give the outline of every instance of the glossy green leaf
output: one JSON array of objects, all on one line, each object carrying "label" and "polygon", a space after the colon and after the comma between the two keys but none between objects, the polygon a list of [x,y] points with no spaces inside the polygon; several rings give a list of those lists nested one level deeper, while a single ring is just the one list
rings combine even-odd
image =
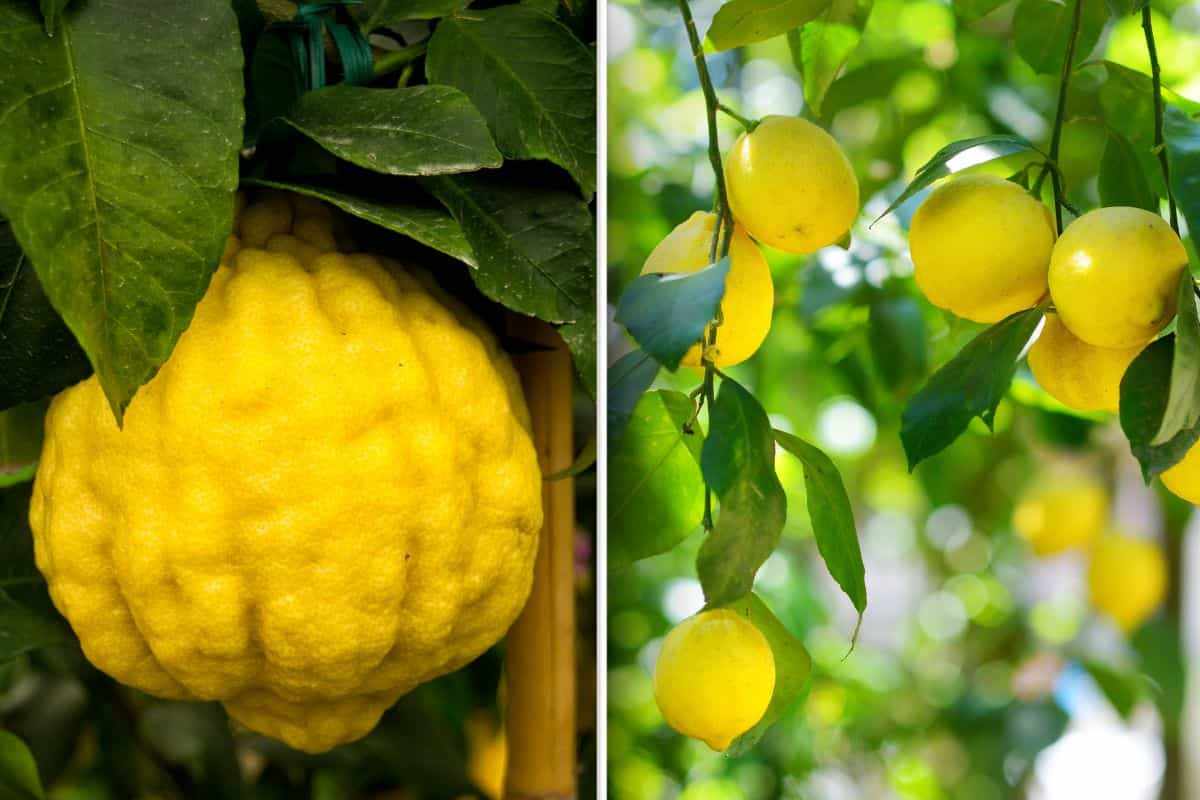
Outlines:
[{"label": "glossy green leaf", "polygon": [[1146,209],[1155,213],[1159,212],[1159,199],[1148,182],[1142,163],[1129,140],[1118,132],[1110,131],[1099,169],[1098,186],[1102,206],[1129,206]]},{"label": "glossy green leaf", "polygon": [[294,192],[326,201],[351,215],[391,231],[408,237],[422,244],[459,260],[473,267],[477,266],[477,261],[459,223],[443,209],[432,203],[425,204],[409,200],[399,201],[368,199],[318,185],[250,178],[243,182],[247,185],[279,189]]},{"label": "glossy green leaf", "polygon": [[640,276],[627,287],[618,305],[615,319],[624,326],[643,349],[668,370],[676,370],[685,354],[703,338],[706,327],[716,318],[724,290],[731,260],[727,257],[709,266],[691,273],[649,274]]},{"label": "glossy green leaf", "polygon": [[1014,314],[984,331],[969,343],[949,362],[934,373],[918,393],[911,399],[902,416],[901,436],[910,469],[925,459],[941,451],[965,431],[971,419],[978,416],[990,427],[998,404],[1007,391],[1017,368],[1018,359],[1031,338],[1043,316],[1042,308],[1035,308]]},{"label": "glossy green leaf", "polygon": [[66,9],[55,37],[46,37],[34,5],[26,0],[0,0],[0,61],[9,66],[0,87],[0,214],[12,222],[15,236],[36,270],[46,293],[92,361],[118,419],[138,388],[155,374],[185,328],[219,260],[232,225],[242,121],[242,60],[237,20],[229,3],[218,0],[89,0]]},{"label": "glossy green leaf", "polygon": [[426,20],[449,16],[469,5],[469,0],[369,0],[366,4],[367,16],[363,28],[368,31],[383,27],[390,27],[409,20]]},{"label": "glossy green leaf", "polygon": [[40,800],[45,796],[34,758],[23,741],[14,734],[0,729],[0,796],[6,800]]},{"label": "glossy green leaf", "polygon": [[1120,387],[1120,422],[1133,454],[1137,459],[1147,482],[1181,460],[1200,437],[1200,425],[1182,429],[1169,440],[1158,444],[1153,443],[1161,430],[1168,402],[1167,388],[1171,382],[1175,348],[1175,335],[1171,334],[1151,343],[1127,368]]},{"label": "glossy green leaf", "polygon": [[1180,212],[1186,221],[1193,237],[1200,234],[1200,123],[1179,108],[1167,106],[1164,119],[1164,135],[1171,172],[1171,187]]},{"label": "glossy green leaf", "polygon": [[792,709],[807,692],[812,672],[811,658],[802,642],[787,629],[756,594],[751,593],[724,606],[747,617],[764,636],[770,645],[775,665],[775,686],[768,709],[757,724],[737,738],[725,752],[726,756],[732,757],[745,753],[761,740],[766,731]]},{"label": "glossy green leaf", "polygon": [[1180,278],[1177,297],[1177,313],[1172,364],[1167,399],[1160,426],[1150,444],[1158,446],[1167,443],[1182,431],[1195,427],[1200,421],[1200,313],[1197,308],[1196,285],[1189,271],[1185,270]]},{"label": "glossy green leaf", "polygon": [[1036,72],[1054,74],[1061,71],[1066,52],[1068,39],[1073,22],[1074,2],[1084,3],[1075,53],[1075,64],[1083,62],[1095,47],[1108,19],[1108,10],[1102,0],[1022,0],[1015,13],[1013,25],[1013,40],[1018,53]]},{"label": "glossy green leaf", "polygon": [[928,362],[926,326],[920,305],[915,298],[907,296],[879,297],[870,306],[867,335],[876,368],[887,387],[893,391],[905,391],[926,373]]},{"label": "glossy green leaf", "polygon": [[387,174],[423,176],[467,172],[500,166],[502,159],[491,139],[487,123],[465,94],[449,86],[421,86],[393,89],[376,89],[342,84],[304,94],[282,120],[338,157],[364,168]]},{"label": "glossy green leaf", "polygon": [[513,310],[562,325],[559,330],[571,350],[580,379],[594,397],[596,388],[596,263],[594,222],[586,204],[569,192],[517,184],[507,173],[479,174],[425,178],[425,184],[461,226],[479,265],[471,274],[477,286],[492,299]]},{"label": "glossy green leaf", "polygon": [[858,46],[866,23],[874,4],[873,0],[833,0],[822,14],[798,30],[788,32],[788,42],[794,64],[801,75],[805,104],[814,116],[821,116],[824,99],[828,90]]},{"label": "glossy green leaf", "polygon": [[614,447],[608,464],[608,560],[611,569],[621,569],[640,559],[668,551],[700,528],[704,505],[704,487],[700,466],[702,433],[696,423],[688,434],[684,429],[692,413],[692,402],[680,392],[660,390],[644,394],[635,407],[624,434]]},{"label": "glossy green leaf", "polygon": [[816,18],[829,8],[832,0],[729,0],[717,10],[706,36],[718,51],[740,47],[782,35]]},{"label": "glossy green leaf", "polygon": [[652,384],[660,369],[658,362],[645,352],[636,349],[620,358],[607,369],[607,416],[608,441],[611,447],[619,441],[639,400]]},{"label": "glossy green leaf", "polygon": [[1018,153],[1038,149],[1023,137],[1009,134],[992,134],[958,141],[943,147],[918,170],[914,178],[900,195],[889,206],[876,221],[889,214],[918,192],[931,185],[936,181],[951,174],[979,164]]},{"label": "glossy green leaf", "polygon": [[775,441],[786,451],[801,461],[804,473],[808,509],[818,550],[830,574],[842,589],[861,616],[866,609],[867,601],[865,570],[851,503],[840,474],[832,461],[823,451],[795,436],[780,430],[774,430]]},{"label": "glossy green leaf", "polygon": [[42,421],[48,404],[44,401],[19,405],[0,412],[0,488],[33,479],[41,450],[43,425]]},{"label": "glossy green leaf", "polygon": [[0,410],[53,394],[89,376],[91,368],[84,353],[45,295],[33,267],[23,255],[7,223],[0,220],[0,376]]},{"label": "glossy green leaf", "polygon": [[737,382],[725,377],[709,412],[710,429],[701,454],[701,467],[706,482],[720,500],[720,510],[713,529],[702,544],[697,559],[697,571],[708,605],[723,605],[740,598],[752,590],[755,574],[778,545],[786,517],[786,496],[774,468],[775,441],[769,419],[757,399]]},{"label": "glossy green leaf", "polygon": [[507,159],[547,159],[566,169],[589,197],[596,186],[596,145],[595,54],[554,17],[529,6],[507,5],[442,20],[431,39],[425,66],[431,83],[452,85],[465,92],[487,120],[499,149]]}]

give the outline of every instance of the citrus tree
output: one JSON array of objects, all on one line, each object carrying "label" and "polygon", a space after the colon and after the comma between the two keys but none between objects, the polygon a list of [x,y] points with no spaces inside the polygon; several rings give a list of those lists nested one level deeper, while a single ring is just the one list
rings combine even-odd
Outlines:
[{"label": "citrus tree", "polygon": [[[406,3],[10,1],[0,5],[0,300],[0,790],[4,797],[314,797],[499,795],[505,775],[501,641],[529,598],[543,521],[543,470],[537,450],[540,352],[569,352],[581,398],[594,397],[595,8],[583,3]],[[544,416],[570,421],[571,371],[563,355],[567,386]],[[581,436],[588,436],[590,400],[580,403]]]},{"label": "citrus tree", "polygon": [[[1154,780],[1179,797],[1178,715],[1184,672],[1176,611],[1178,536],[1191,507],[1188,452],[1196,440],[1192,320],[1196,313],[1189,230],[1196,131],[1194,36],[1182,4],[1078,2],[761,3],[616,5],[611,15],[610,278],[621,357],[610,369],[610,559],[626,566],[610,583],[611,789],[620,796],[656,796],[675,783],[687,797],[1005,797],[1089,786],[1079,769],[1063,784],[1064,730],[1082,725],[1074,675],[1117,717],[1158,713],[1167,768],[1124,796],[1145,796]],[[772,644],[775,689],[764,706],[703,684],[706,674],[749,688],[763,676],[745,634],[680,637],[730,607]],[[663,685],[726,714],[706,724],[738,728],[722,760],[662,727],[714,743]],[[729,228],[705,257],[684,254],[681,235],[713,215]],[[763,263],[757,309],[744,303],[738,263]],[[725,334],[744,362],[723,364]]]}]

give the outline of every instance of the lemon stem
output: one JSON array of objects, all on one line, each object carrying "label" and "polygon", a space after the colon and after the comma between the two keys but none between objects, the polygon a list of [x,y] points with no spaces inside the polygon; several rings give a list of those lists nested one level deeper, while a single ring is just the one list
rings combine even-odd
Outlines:
[{"label": "lemon stem", "polygon": [[718,103],[717,110],[724,113],[739,123],[744,129],[748,133],[752,132],[758,126],[759,121],[751,120],[741,115],[729,107],[722,103]]},{"label": "lemon stem", "polygon": [[[1061,72],[1058,100],[1049,154],[1051,162],[1057,167],[1058,163],[1069,85],[1074,63],[1077,41],[1081,25],[1083,0],[1074,0],[1072,22],[1067,43],[1067,48]],[[1064,197],[1063,182],[1060,170],[1052,167],[1050,175],[1055,204],[1055,213],[1057,232],[1061,235],[1063,228],[1063,217]]]},{"label": "lemon stem", "polygon": [[1177,208],[1171,185],[1169,163],[1164,141],[1164,104],[1162,94],[1161,72],[1153,29],[1150,3],[1146,2],[1142,9],[1142,22],[1151,69],[1155,119],[1154,144],[1163,175],[1169,207],[1170,222],[1172,229],[1179,234]]}]

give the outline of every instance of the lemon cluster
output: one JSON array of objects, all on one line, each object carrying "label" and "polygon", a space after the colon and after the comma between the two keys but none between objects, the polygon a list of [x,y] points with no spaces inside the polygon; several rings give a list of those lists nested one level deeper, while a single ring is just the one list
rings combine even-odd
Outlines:
[{"label": "lemon cluster", "polygon": [[30,512],[37,561],[56,605],[72,625],[89,660],[117,680],[159,697],[221,702],[234,720],[302,750],[318,752],[367,734],[387,707],[416,685],[465,665],[503,636],[528,597],[542,515],[540,474],[518,376],[486,325],[420,271],[371,254],[354,253],[329,208],[303,198],[270,193],[241,212],[237,231],[190,325],[155,378],[140,389],[118,428],[94,377],[64,391],[51,403]]},{"label": "lemon cluster", "polygon": [[[726,194],[735,223],[730,239],[730,264],[715,342],[706,349],[699,342],[682,358],[685,365],[700,366],[705,357],[718,367],[732,366],[750,357],[765,340],[771,324],[775,292],[768,263],[754,241],[791,253],[807,254],[839,241],[848,231],[859,210],[859,189],[852,166],[837,142],[825,130],[799,117],[768,116],[736,140],[725,162]],[[697,212],[678,226],[656,246],[646,261],[641,274],[693,273],[711,264],[711,242],[717,219],[713,213]]]}]

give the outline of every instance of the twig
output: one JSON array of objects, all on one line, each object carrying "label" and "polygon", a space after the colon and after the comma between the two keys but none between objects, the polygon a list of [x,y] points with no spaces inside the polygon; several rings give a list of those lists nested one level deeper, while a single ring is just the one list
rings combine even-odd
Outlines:
[{"label": "twig", "polygon": [[1154,144],[1165,182],[1169,207],[1170,223],[1175,232],[1179,233],[1177,208],[1171,185],[1169,161],[1165,146],[1164,127],[1164,106],[1162,94],[1161,72],[1153,30],[1151,9],[1148,1],[1142,10],[1142,22],[1151,69],[1155,118]]},{"label": "twig", "polygon": [[[1059,162],[1059,151],[1061,142],[1069,84],[1073,69],[1077,40],[1081,25],[1083,0],[1074,0],[1072,23],[1068,39],[1067,49],[1061,72],[1058,100],[1049,153],[1050,159],[1056,166]],[[1063,206],[1064,190],[1062,177],[1058,169],[1053,169],[1050,174],[1055,203],[1055,214],[1057,230],[1060,235],[1063,229]]]}]

